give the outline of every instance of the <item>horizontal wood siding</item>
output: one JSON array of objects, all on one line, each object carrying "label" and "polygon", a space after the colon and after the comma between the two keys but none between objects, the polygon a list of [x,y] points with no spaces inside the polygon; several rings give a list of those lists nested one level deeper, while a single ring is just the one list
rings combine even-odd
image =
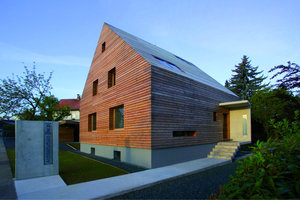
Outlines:
[{"label": "horizontal wood siding", "polygon": [[[117,35],[106,25],[104,24],[100,37],[86,82],[83,93],[80,106],[80,142],[82,143],[142,148],[151,149],[151,66],[133,49]],[[109,130],[109,108],[115,107],[120,105],[124,105],[124,129]],[[97,120],[96,131],[92,132],[88,132],[88,114],[96,113]],[[115,67],[116,71],[116,84],[108,89],[108,72]],[[92,88],[93,82],[98,78],[98,93],[92,97]],[[102,42],[106,43],[106,49],[102,54]]]},{"label": "horizontal wood siding", "polygon": [[[219,117],[217,121],[213,121],[213,112],[219,112],[218,116],[222,116],[221,115],[217,105],[221,102],[239,100],[239,98],[195,81],[163,69],[153,66],[151,72],[151,86],[152,94],[151,101],[152,123],[152,149],[193,145],[212,143],[216,142],[222,139],[222,117]],[[173,131],[197,131],[196,136],[177,137],[173,137]]]}]

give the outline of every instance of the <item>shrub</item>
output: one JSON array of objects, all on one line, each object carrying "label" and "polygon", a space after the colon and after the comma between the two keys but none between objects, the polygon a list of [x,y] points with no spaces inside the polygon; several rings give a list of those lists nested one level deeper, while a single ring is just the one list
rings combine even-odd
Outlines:
[{"label": "shrub", "polygon": [[270,122],[280,137],[273,139],[271,138],[264,142],[257,141],[256,147],[252,147],[253,155],[241,161],[234,175],[230,177],[230,182],[222,186],[218,199],[269,199],[277,198],[281,199],[294,198],[300,198],[300,142],[299,121],[296,120],[290,124],[287,120],[284,120],[276,123],[274,122]]}]

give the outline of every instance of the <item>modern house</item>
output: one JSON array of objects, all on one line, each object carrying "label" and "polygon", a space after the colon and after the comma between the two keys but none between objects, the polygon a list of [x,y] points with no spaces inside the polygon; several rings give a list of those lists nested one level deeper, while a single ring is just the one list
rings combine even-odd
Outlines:
[{"label": "modern house", "polygon": [[61,99],[59,102],[59,106],[61,107],[65,106],[69,106],[71,111],[70,110],[70,115],[64,118],[64,120],[60,121],[59,124],[59,141],[62,142],[79,142],[79,131],[80,111],[80,95],[78,94],[76,99]]},{"label": "modern house", "polygon": [[102,30],[85,85],[80,104],[80,133],[81,151],[98,155],[104,157],[118,160],[147,168],[153,168],[200,158],[206,157],[217,143],[224,140],[229,140],[246,143],[251,141],[251,125],[250,106],[248,101],[241,101],[239,97],[223,86],[196,66],[180,57],[110,25],[105,23]]}]

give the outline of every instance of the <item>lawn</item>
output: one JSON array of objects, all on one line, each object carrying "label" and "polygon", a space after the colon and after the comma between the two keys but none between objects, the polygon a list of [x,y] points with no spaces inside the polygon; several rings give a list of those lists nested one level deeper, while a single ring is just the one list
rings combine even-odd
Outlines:
[{"label": "lawn", "polygon": [[67,144],[67,145],[71,146],[77,150],[80,150],[80,143],[71,143]]},{"label": "lawn", "polygon": [[[90,181],[100,179],[121,175],[129,173],[120,169],[89,158],[82,156],[66,151],[59,151],[59,174],[67,185]],[[13,175],[14,177],[15,165],[15,150],[7,149],[7,153],[9,158],[12,170]]]}]

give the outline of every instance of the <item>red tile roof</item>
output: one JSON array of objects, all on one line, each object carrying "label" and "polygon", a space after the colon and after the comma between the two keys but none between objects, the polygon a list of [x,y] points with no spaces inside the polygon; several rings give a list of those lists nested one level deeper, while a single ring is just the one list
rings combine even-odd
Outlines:
[{"label": "red tile roof", "polygon": [[59,105],[60,107],[65,106],[70,106],[71,110],[79,110],[80,108],[80,100],[76,99],[62,99],[59,101]]}]

